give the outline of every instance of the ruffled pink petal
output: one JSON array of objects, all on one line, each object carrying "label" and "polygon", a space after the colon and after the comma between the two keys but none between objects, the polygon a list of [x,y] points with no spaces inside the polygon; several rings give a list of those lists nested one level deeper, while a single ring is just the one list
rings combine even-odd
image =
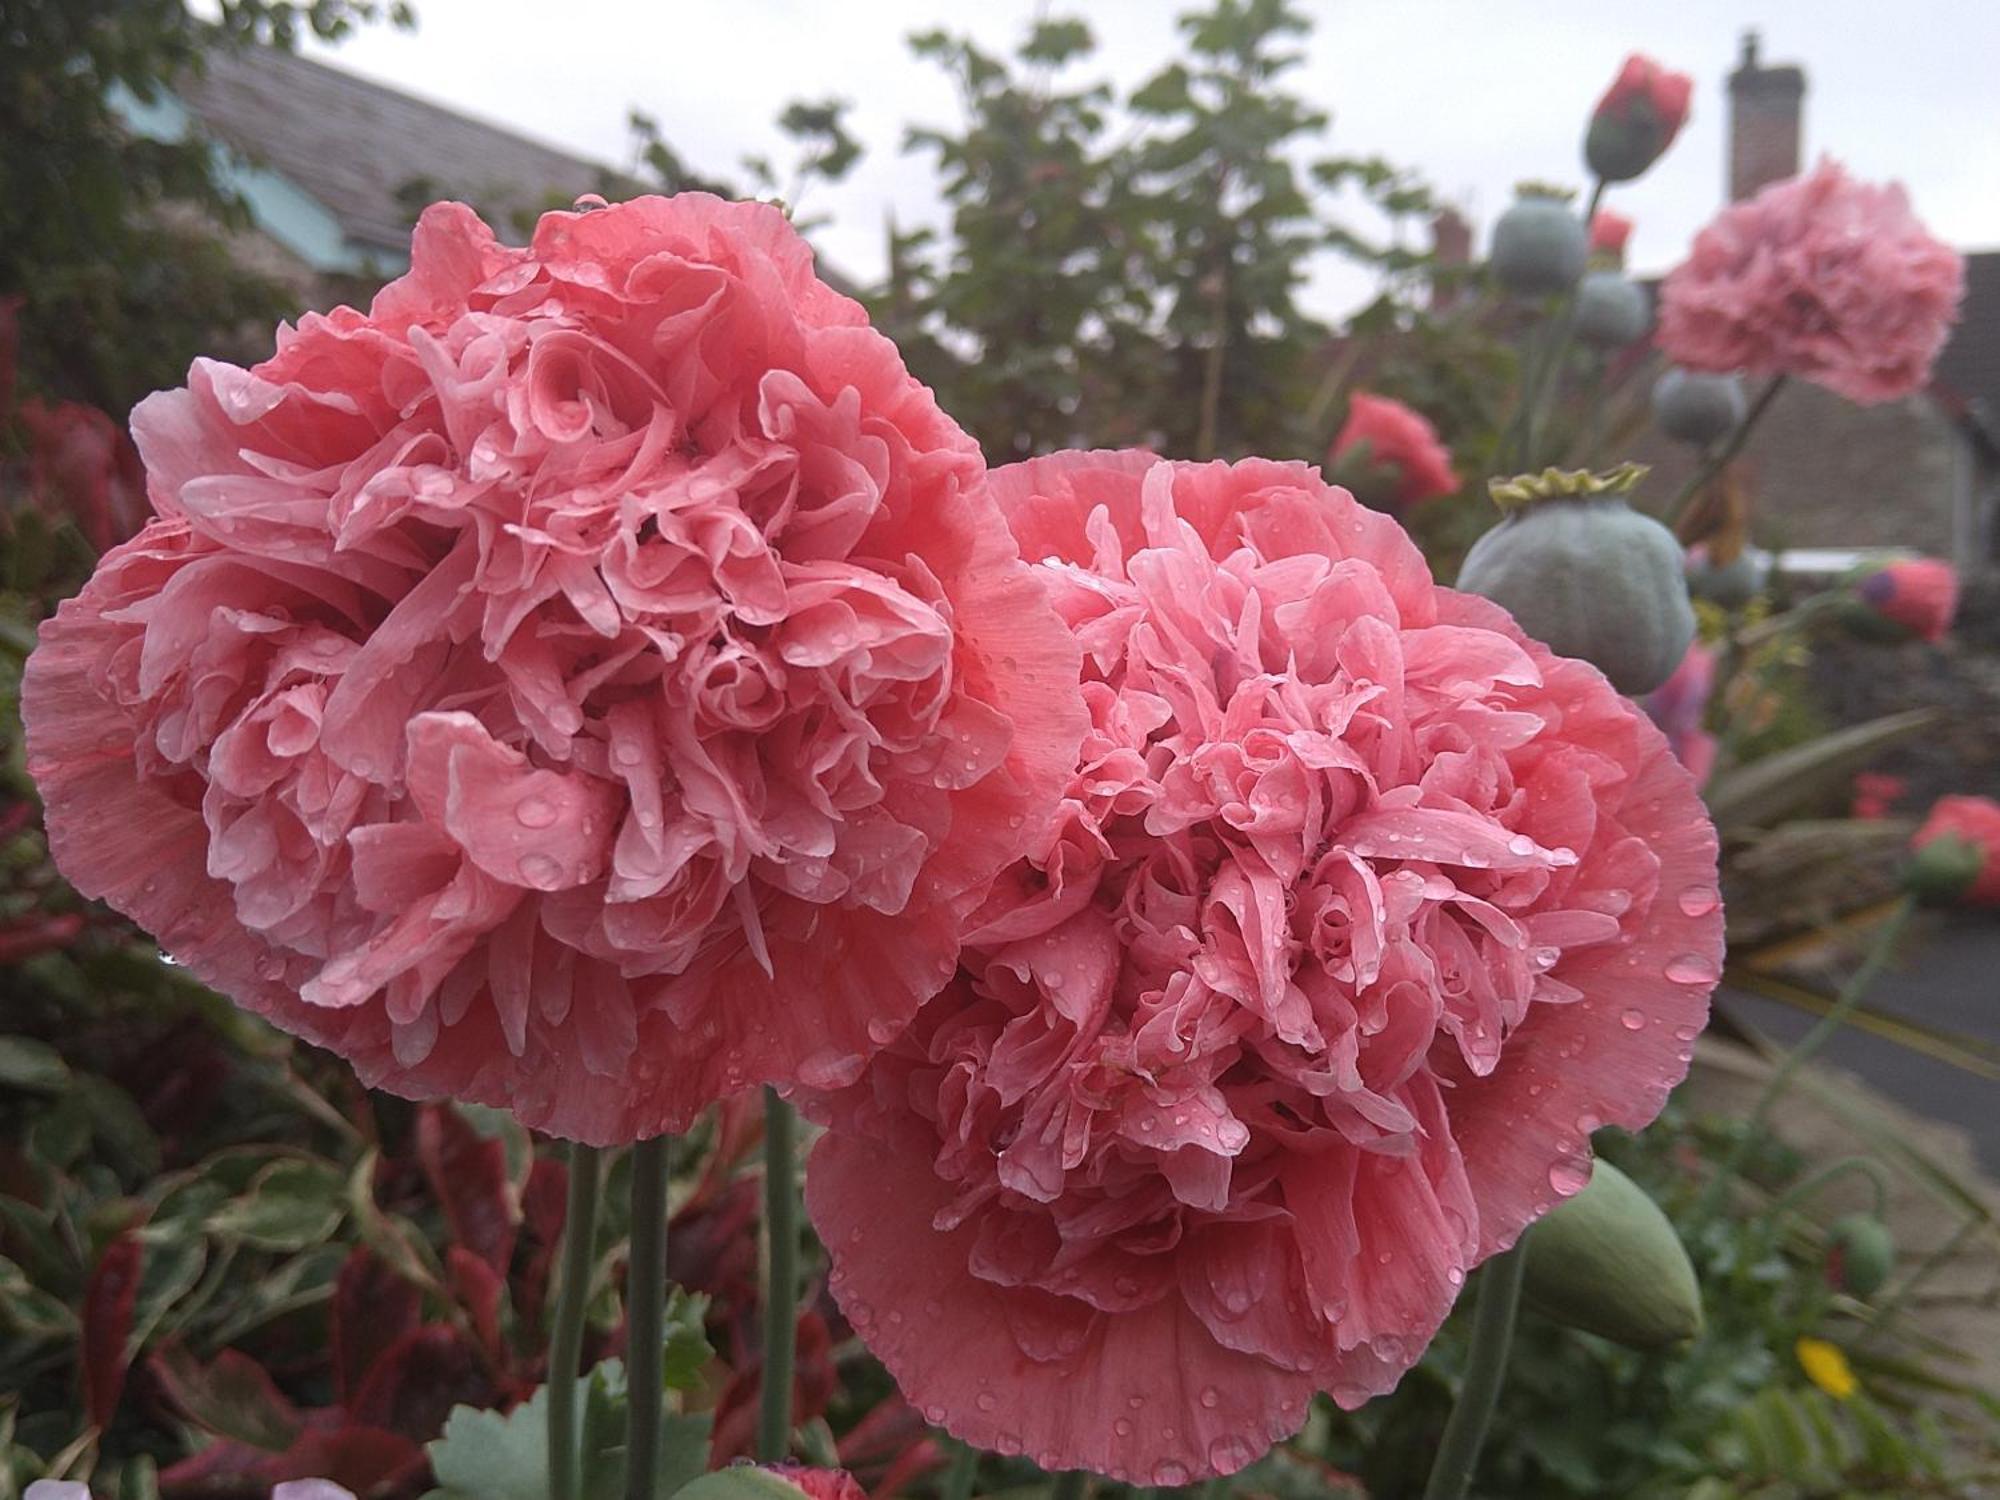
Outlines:
[{"label": "ruffled pink petal", "polygon": [[940,1234],[930,1226],[949,1198],[921,1154],[899,1144],[828,1134],[815,1146],[807,1178],[808,1204],[825,1241],[869,1250],[838,1261],[830,1286],[844,1313],[926,1418],[972,1444],[1058,1468],[1082,1468],[1135,1484],[1181,1485],[1201,1476],[1235,1472],[1302,1424],[1312,1380],[1220,1345],[1178,1298],[1162,1299],[1134,1312],[1110,1318],[1068,1298],[1014,1295],[967,1272],[972,1233],[966,1227]]}]

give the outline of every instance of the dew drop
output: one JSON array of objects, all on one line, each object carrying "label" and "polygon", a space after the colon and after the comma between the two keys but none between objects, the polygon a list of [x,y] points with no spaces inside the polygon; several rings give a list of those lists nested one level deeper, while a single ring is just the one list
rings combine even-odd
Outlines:
[{"label": "dew drop", "polygon": [[1587,1160],[1580,1158],[1568,1158],[1558,1162],[1549,1169],[1548,1177],[1551,1188],[1560,1196],[1569,1197],[1582,1190],[1590,1181],[1591,1169]]},{"label": "dew drop", "polygon": [[1127,1407],[1133,1410],[1139,1410],[1144,1405],[1144,1397],[1136,1392],[1127,1396]]},{"label": "dew drop", "polygon": [[1122,1276],[1115,1279],[1114,1284],[1114,1289],[1120,1297],[1129,1298],[1137,1295],[1140,1289],[1140,1284],[1137,1278],[1129,1276]]},{"label": "dew drop", "polygon": [[553,889],[562,877],[562,868],[552,856],[538,852],[530,852],[519,859],[518,868],[521,879],[530,887],[536,889]]},{"label": "dew drop", "polygon": [[1684,914],[1692,918],[1702,917],[1714,911],[1720,904],[1720,895],[1716,888],[1706,885],[1696,884],[1683,889],[1678,898],[1678,905]]},{"label": "dew drop", "polygon": [[531,796],[522,800],[515,808],[516,819],[526,828],[537,829],[549,827],[557,820],[557,810],[553,803],[543,797]]},{"label": "dew drop", "polygon": [[1166,1487],[1177,1487],[1187,1483],[1190,1476],[1186,1466],[1176,1461],[1166,1460],[1157,1464],[1152,1473],[1152,1482],[1156,1485]]},{"label": "dew drop", "polygon": [[933,1424],[940,1424],[945,1420],[946,1414],[945,1409],[940,1405],[931,1405],[923,1408],[923,1414],[926,1420]]},{"label": "dew drop", "polygon": [[1220,1399],[1220,1392],[1215,1386],[1208,1386],[1201,1391],[1198,1398],[1200,1403],[1204,1408],[1213,1409],[1219,1405]]},{"label": "dew drop", "polygon": [[1528,856],[1534,852],[1536,846],[1531,838],[1523,834],[1518,834],[1509,839],[1507,847],[1510,853],[1516,856]]},{"label": "dew drop", "polygon": [[983,1412],[991,1412],[998,1406],[997,1396],[991,1390],[985,1390],[978,1393],[974,1402],[976,1408]]},{"label": "dew drop", "polygon": [[1129,1437],[1133,1430],[1133,1425],[1129,1418],[1120,1417],[1114,1421],[1113,1426],[1114,1433],[1120,1437]]},{"label": "dew drop", "polygon": [[1447,1271],[1447,1279],[1450,1285],[1457,1287],[1462,1285],[1464,1280],[1464,1271],[1456,1266],[1450,1266]]},{"label": "dew drop", "polygon": [[1240,1436],[1231,1435],[1217,1438],[1208,1446],[1207,1455],[1211,1466],[1224,1473],[1231,1473],[1247,1464],[1252,1456],[1250,1444]]},{"label": "dew drop", "polygon": [[1584,1112],[1577,1117],[1576,1128],[1585,1135],[1589,1135],[1601,1127],[1602,1121],[1594,1113]]},{"label": "dew drop", "polygon": [[612,757],[618,764],[629,766],[638,764],[643,758],[643,752],[636,743],[628,739],[621,739],[614,743],[612,750]]},{"label": "dew drop", "polygon": [[1688,953],[1675,958],[1668,963],[1665,970],[1666,977],[1676,983],[1690,985],[1705,985],[1714,983],[1719,975],[1713,960],[1698,954]]},{"label": "dew drop", "polygon": [[1637,1031],[1643,1029],[1646,1023],[1646,1017],[1643,1012],[1636,1008],[1628,1008],[1621,1013],[1620,1020],[1621,1025],[1629,1031]]}]

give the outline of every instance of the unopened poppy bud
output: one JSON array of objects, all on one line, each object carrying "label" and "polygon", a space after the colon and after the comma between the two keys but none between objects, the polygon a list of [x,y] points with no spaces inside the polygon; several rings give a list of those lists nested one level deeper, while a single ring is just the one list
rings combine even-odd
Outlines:
[{"label": "unopened poppy bud", "polygon": [[1886,1282],[1894,1265],[1895,1251],[1893,1239],[1886,1225],[1872,1214],[1854,1213],[1841,1218],[1830,1227],[1826,1269],[1829,1282],[1835,1287],[1861,1297],[1873,1296]]},{"label": "unopened poppy bud", "polygon": [[1523,1295],[1531,1306],[1549,1318],[1637,1349],[1665,1348],[1697,1336],[1703,1325],[1701,1297],[1694,1269],[1671,1223],[1649,1196],[1618,1169],[1599,1159],[1588,1184],[1537,1224],[1528,1241]]},{"label": "unopened poppy bud", "polygon": [[1687,118],[1692,95],[1692,78],[1671,71],[1636,53],[1627,59],[1617,78],[1593,111],[1584,143],[1585,161],[1595,175],[1607,182],[1626,182],[1641,175],[1665,152]]}]

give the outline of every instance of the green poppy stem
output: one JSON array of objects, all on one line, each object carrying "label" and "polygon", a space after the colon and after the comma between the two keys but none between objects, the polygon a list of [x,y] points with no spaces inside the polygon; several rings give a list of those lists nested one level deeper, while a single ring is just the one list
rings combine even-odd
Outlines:
[{"label": "green poppy stem", "polygon": [[1892,955],[1917,906],[1914,898],[1907,896],[1899,900],[1879,928],[1861,965],[1843,986],[1832,1006],[1778,1065],[1760,1093],[1744,1129],[1699,1198],[1690,1221],[1694,1225],[1706,1224],[1721,1210],[1729,1185],[1738,1176],[1756,1142],[1763,1136],[1768,1117],[1800,1069],[1824,1046],[1854,1012]]},{"label": "green poppy stem", "polygon": [[548,1487],[551,1500],[577,1500],[580,1483],[577,1416],[578,1376],[594,1258],[594,1243],[601,1170],[599,1150],[573,1142],[569,1148],[568,1190],[557,1298],[554,1308],[548,1368]]},{"label": "green poppy stem", "polygon": [[1472,1343],[1462,1387],[1446,1425],[1422,1500],[1465,1500],[1504,1380],[1526,1266],[1525,1231],[1521,1243],[1489,1261],[1481,1274],[1474,1314]]},{"label": "green poppy stem", "polygon": [[796,1116],[792,1106],[768,1085],[764,1092],[765,1120],[764,1167],[764,1222],[766,1238],[762,1385],[756,1451],[760,1463],[783,1462],[790,1454],[798,1291],[798,1191],[795,1144]]},{"label": "green poppy stem", "polygon": [[1720,445],[1708,454],[1661,514],[1669,526],[1675,525],[1687,507],[1707,484],[1731,461],[1738,455],[1786,382],[1787,377],[1781,373],[1772,376],[1752,402],[1743,419]]},{"label": "green poppy stem", "polygon": [[626,1500],[656,1500],[664,1403],[664,1315],[666,1296],[667,1201],[669,1138],[661,1135],[635,1144],[631,1156],[631,1233],[627,1285],[627,1387],[628,1403]]}]

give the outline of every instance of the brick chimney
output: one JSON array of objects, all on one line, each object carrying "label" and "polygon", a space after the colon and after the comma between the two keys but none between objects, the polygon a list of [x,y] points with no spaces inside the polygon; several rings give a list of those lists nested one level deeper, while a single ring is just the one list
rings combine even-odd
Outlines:
[{"label": "brick chimney", "polygon": [[[1472,263],[1472,225],[1455,207],[1446,204],[1433,218],[1430,225],[1433,255],[1439,268],[1448,272],[1461,270]],[[1431,301],[1433,307],[1441,310],[1462,300],[1463,286],[1447,277],[1442,281],[1433,283]]]},{"label": "brick chimney", "polygon": [[1802,105],[1806,84],[1803,70],[1792,65],[1768,67],[1759,64],[1759,36],[1754,30],[1744,33],[1739,64],[1727,79],[1730,100],[1729,195],[1732,202],[1749,198],[1768,184],[1798,175],[1801,164]]}]

